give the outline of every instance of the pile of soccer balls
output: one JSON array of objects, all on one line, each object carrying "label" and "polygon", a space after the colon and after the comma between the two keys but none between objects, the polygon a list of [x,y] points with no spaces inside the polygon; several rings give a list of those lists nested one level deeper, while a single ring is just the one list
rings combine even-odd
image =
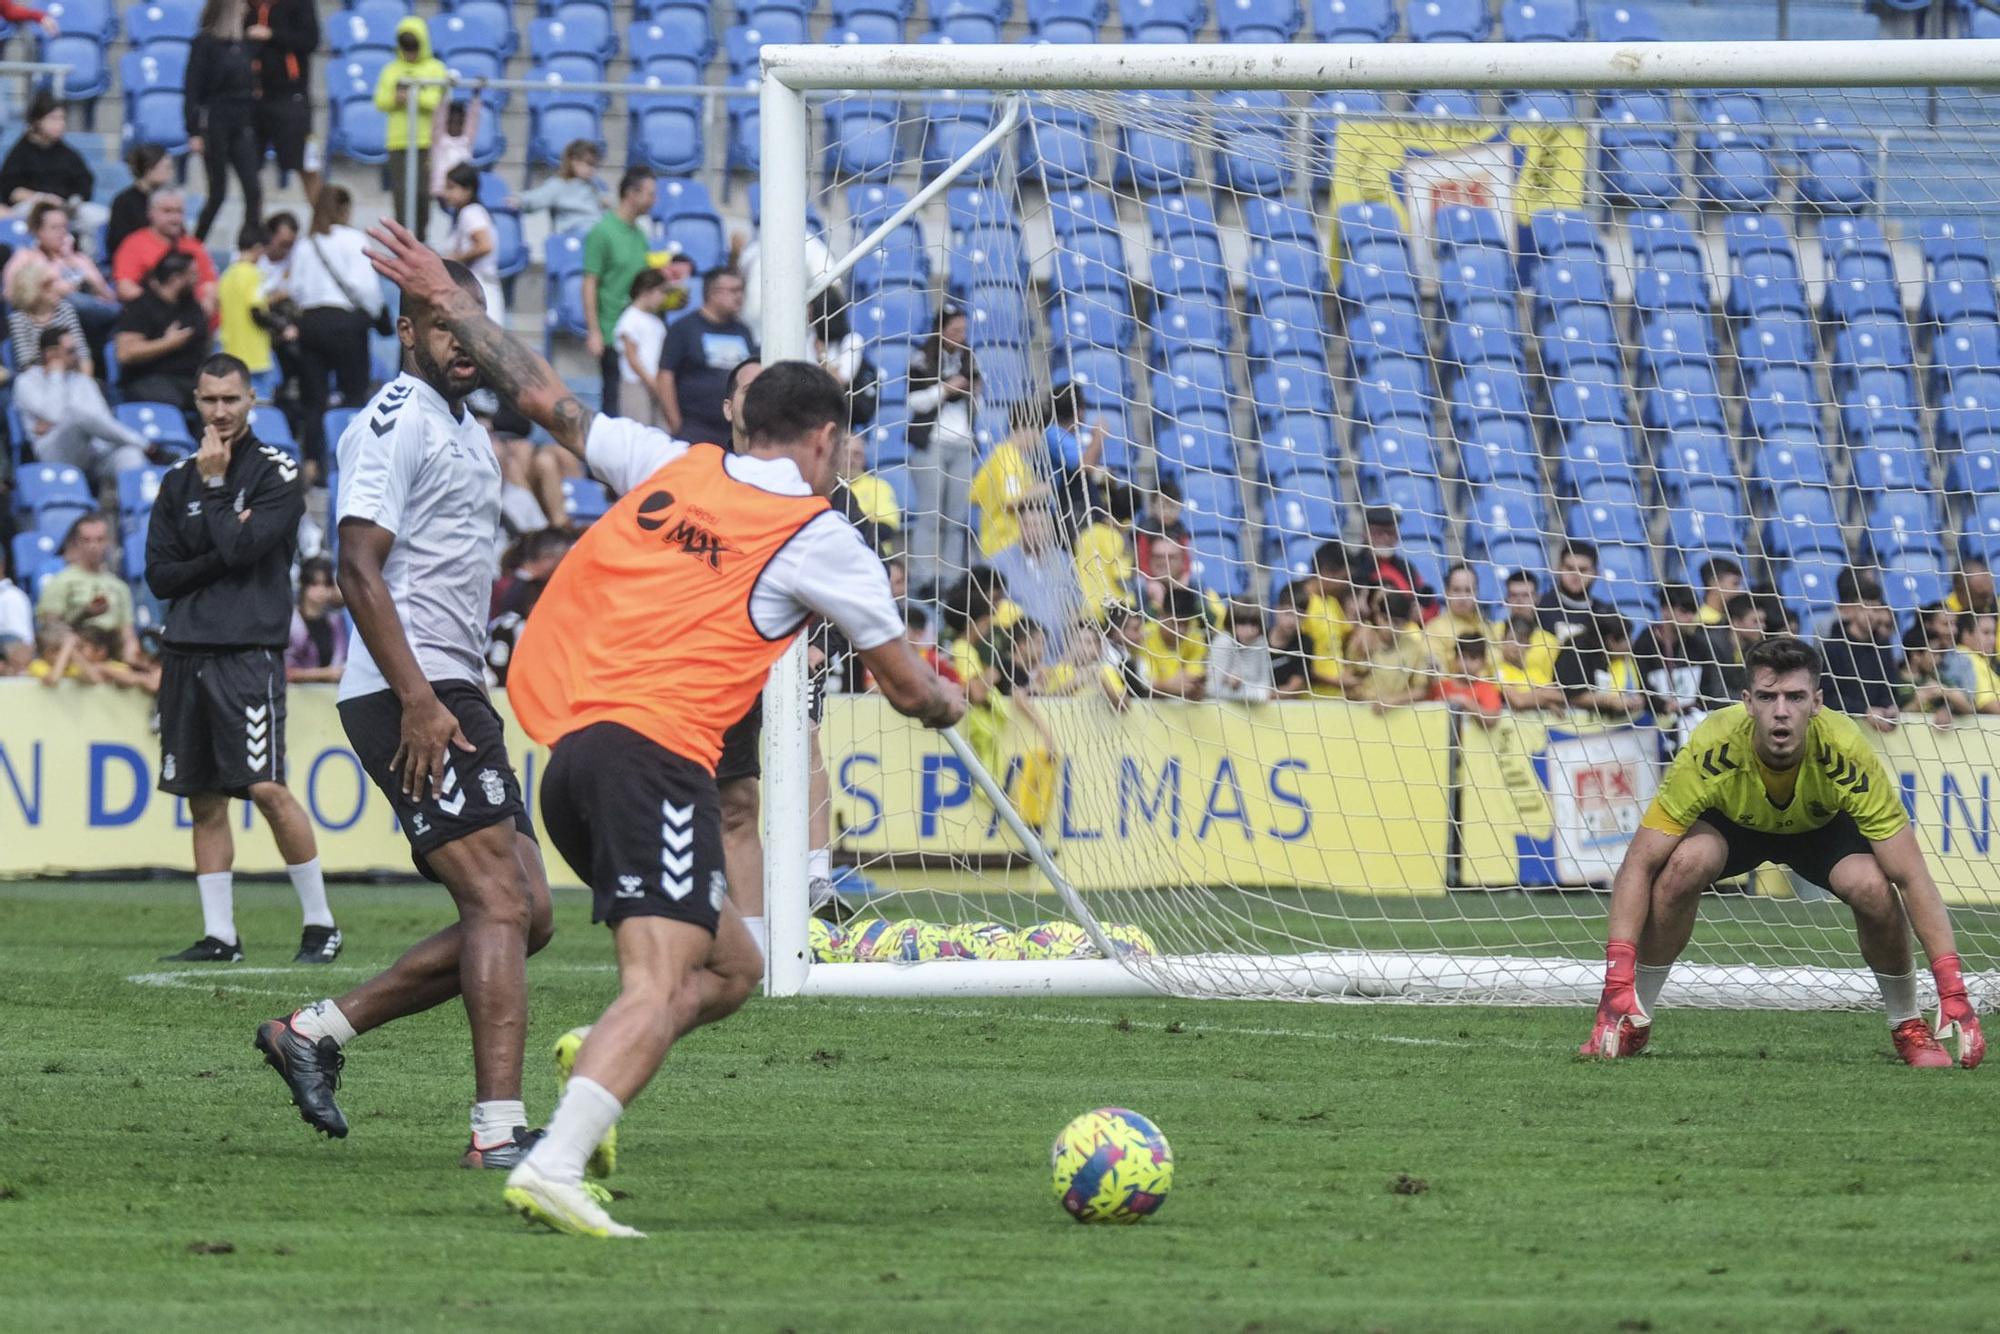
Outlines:
[{"label": "pile of soccer balls", "polygon": [[[1041,922],[1018,930],[992,921],[945,926],[914,919],[856,918],[843,926],[812,919],[809,938],[814,962],[907,962],[974,959],[999,961],[1100,958],[1101,953],[1080,925],[1062,920]],[[1123,956],[1148,957],[1158,953],[1152,940],[1142,928],[1121,924],[1106,924],[1104,933]]]}]

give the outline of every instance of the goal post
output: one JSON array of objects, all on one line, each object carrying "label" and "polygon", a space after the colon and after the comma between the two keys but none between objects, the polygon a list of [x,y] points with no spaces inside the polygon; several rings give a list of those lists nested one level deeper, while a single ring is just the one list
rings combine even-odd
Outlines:
[{"label": "goal post", "polygon": [[[757,263],[764,356],[869,365],[865,468],[894,494],[901,517],[881,528],[930,627],[989,620],[969,661],[1007,679],[992,710],[949,739],[897,720],[837,650],[823,717],[803,641],[781,660],[765,693],[763,817],[771,995],[1108,995],[1560,1003],[1594,999],[1600,983],[1605,884],[1654,784],[1748,641],[1727,598],[1675,636],[1660,679],[1626,680],[1601,607],[1580,621],[1598,658],[1555,681],[1562,603],[1531,630],[1505,603],[1509,571],[1551,593],[1570,543],[1595,551],[1593,589],[1632,641],[1724,565],[1739,569],[1761,616],[1837,638],[1842,569],[1879,588],[1895,643],[2000,543],[2000,318],[1991,271],[2000,145],[2000,41],[1291,45],[769,46],[762,57]],[[1705,909],[1666,995],[1673,1004],[1854,1009],[1877,999],[1842,906],[1771,870]],[[2000,949],[2000,882],[1987,858],[2000,722],[1966,715],[1945,731],[1909,711],[1879,741],[1953,910],[1967,967],[1990,976]],[[946,923],[1076,921],[1090,958],[815,963],[807,882],[817,843],[865,915]],[[1311,688],[1296,699],[1141,699],[1157,671],[1207,655],[1248,622],[1295,625]],[[947,306],[967,314],[965,406],[909,373]],[[1491,724],[1433,698],[1447,678],[1510,677],[1533,676],[1522,705]],[[1477,633],[1429,635],[1418,615],[1462,562],[1477,580]],[[1108,530],[1152,552],[1164,569],[1090,569],[1084,548]],[[985,477],[1034,492],[1004,533],[967,503]],[[1424,598],[1373,575],[1365,519],[1390,514],[1388,545]],[[815,837],[814,754],[826,756],[831,832]],[[1487,667],[1452,658],[1456,638],[1480,638]]]}]

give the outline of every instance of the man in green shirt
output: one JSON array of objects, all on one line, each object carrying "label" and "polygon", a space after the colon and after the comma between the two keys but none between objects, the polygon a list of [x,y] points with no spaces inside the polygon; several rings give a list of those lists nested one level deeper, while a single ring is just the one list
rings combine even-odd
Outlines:
[{"label": "man in green shirt", "polygon": [[51,648],[79,628],[88,627],[113,632],[121,639],[121,660],[130,663],[138,658],[131,593],[125,582],[106,568],[110,545],[110,523],[101,515],[93,514],[77,519],[66,536],[61,550],[66,565],[44,582],[36,608],[38,630]]},{"label": "man in green shirt", "polygon": [[600,362],[602,381],[601,411],[608,416],[618,416],[619,354],[614,328],[630,302],[631,281],[648,266],[651,241],[640,220],[649,214],[658,191],[653,173],[642,165],[629,168],[620,180],[616,206],[600,218],[585,239],[582,302],[588,327],[585,345]]}]

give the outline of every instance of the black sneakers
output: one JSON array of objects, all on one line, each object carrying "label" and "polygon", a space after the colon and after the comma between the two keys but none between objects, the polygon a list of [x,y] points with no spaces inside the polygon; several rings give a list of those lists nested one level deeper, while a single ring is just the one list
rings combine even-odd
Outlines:
[{"label": "black sneakers", "polygon": [[254,1044],[287,1085],[304,1122],[333,1139],[347,1136],[348,1124],[333,1100],[345,1058],[335,1040],[326,1036],[316,1042],[295,1031],[287,1017],[266,1021],[258,1026]]},{"label": "black sneakers", "polygon": [[205,936],[183,951],[160,957],[160,962],[231,963],[243,961],[244,955],[240,943],[230,944],[212,936]]},{"label": "black sneakers", "polygon": [[340,955],[343,942],[341,932],[337,926],[323,927],[306,925],[302,932],[299,949],[293,960],[297,964],[330,964]]}]

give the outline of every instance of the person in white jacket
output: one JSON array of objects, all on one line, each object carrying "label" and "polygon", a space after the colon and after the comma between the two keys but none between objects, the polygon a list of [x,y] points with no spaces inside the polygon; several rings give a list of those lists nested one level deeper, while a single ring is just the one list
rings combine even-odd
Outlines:
[{"label": "person in white jacket", "polygon": [[1207,678],[1209,699],[1255,702],[1271,700],[1276,696],[1272,654],[1267,641],[1262,611],[1255,603],[1238,598],[1229,604],[1228,629],[1214,632],[1209,648]]},{"label": "person in white jacket", "polygon": [[148,463],[148,444],[143,435],[116,420],[95,379],[79,370],[79,354],[69,333],[52,326],[42,333],[40,362],[15,380],[15,400],[36,458],[41,462],[74,466],[84,471],[95,488],[114,484],[117,473]]}]

